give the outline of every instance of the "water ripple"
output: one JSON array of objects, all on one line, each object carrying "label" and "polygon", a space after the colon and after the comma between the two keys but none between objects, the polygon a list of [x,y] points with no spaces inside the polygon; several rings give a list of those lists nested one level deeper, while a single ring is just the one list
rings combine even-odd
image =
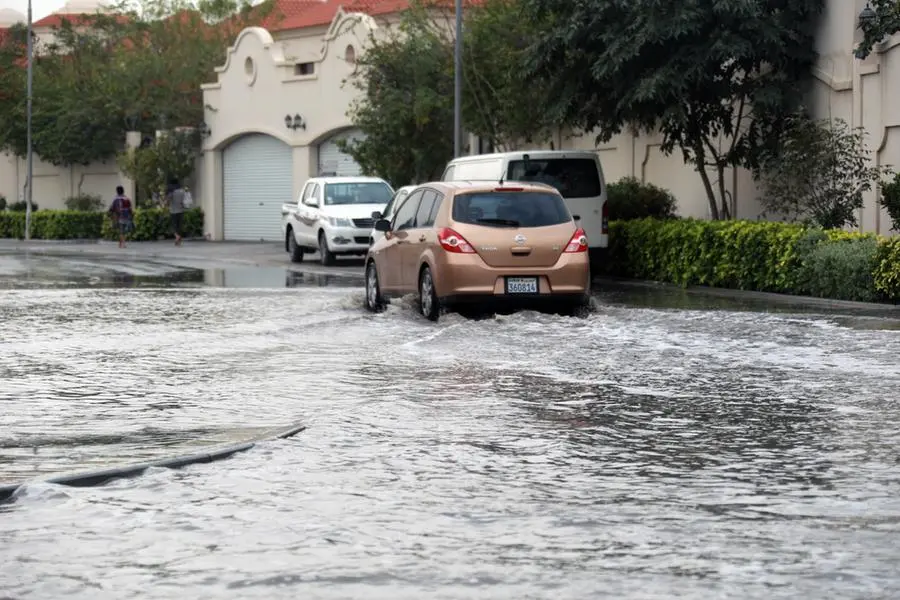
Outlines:
[{"label": "water ripple", "polygon": [[607,301],[585,320],[526,313],[473,321],[451,315],[435,325],[413,315],[407,298],[374,317],[362,311],[362,290],[313,288],[275,291],[243,289],[15,290],[0,293],[0,479],[20,479],[61,469],[169,454],[188,446],[251,436],[262,428],[302,420],[310,427],[298,438],[265,444],[218,464],[151,472],[91,489],[29,483],[0,514],[0,589],[14,597],[155,598],[489,598],[885,598],[900,595],[896,538],[900,531],[899,332],[891,327],[850,327],[841,315],[643,307]]}]

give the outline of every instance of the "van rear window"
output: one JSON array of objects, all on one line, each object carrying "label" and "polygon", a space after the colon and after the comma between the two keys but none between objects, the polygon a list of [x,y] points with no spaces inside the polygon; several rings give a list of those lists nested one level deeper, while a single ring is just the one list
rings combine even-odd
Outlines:
[{"label": "van rear window", "polygon": [[542,192],[484,192],[455,195],[452,211],[452,217],[455,222],[492,227],[541,227],[561,224],[573,220],[564,202],[557,194]]},{"label": "van rear window", "polygon": [[552,158],[545,159],[516,160],[509,161],[507,179],[511,181],[517,181],[538,182],[548,184],[556,188],[564,198],[577,198],[596,197],[601,195],[602,188],[596,162],[592,159],[584,158]]}]

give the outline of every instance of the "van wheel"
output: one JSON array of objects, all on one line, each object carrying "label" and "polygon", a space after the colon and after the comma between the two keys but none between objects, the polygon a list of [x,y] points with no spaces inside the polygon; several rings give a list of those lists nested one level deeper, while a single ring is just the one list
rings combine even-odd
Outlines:
[{"label": "van wheel", "polygon": [[289,229],[287,236],[288,238],[287,243],[291,261],[295,263],[299,263],[303,261],[304,253],[303,248],[297,245],[292,229]]},{"label": "van wheel", "polygon": [[431,271],[429,267],[425,266],[420,273],[419,282],[419,304],[421,314],[431,321],[437,321],[440,314],[440,304],[437,296]]}]

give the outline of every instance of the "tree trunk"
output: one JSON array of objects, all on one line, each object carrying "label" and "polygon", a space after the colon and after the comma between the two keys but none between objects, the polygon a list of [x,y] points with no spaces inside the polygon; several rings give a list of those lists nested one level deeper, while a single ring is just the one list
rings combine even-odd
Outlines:
[{"label": "tree trunk", "polygon": [[725,183],[725,172],[726,166],[719,162],[717,169],[719,180],[718,180],[721,204],[721,218],[727,220],[731,218],[727,200],[728,196]]},{"label": "tree trunk", "polygon": [[696,144],[694,149],[697,169],[703,182],[707,196],[712,219],[719,220],[719,213],[716,195],[705,166],[705,153],[701,142]]}]

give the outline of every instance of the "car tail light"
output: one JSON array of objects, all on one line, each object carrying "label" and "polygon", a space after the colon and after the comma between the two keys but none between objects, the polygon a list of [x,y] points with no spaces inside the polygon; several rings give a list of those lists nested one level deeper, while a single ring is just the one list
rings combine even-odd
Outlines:
[{"label": "car tail light", "polygon": [[573,235],[567,245],[564,252],[567,253],[573,253],[586,252],[588,249],[588,243],[586,235],[583,229],[579,228]]},{"label": "car tail light", "polygon": [[519,192],[524,191],[524,187],[498,187],[493,190],[496,192]]},{"label": "car tail light", "polygon": [[601,234],[608,234],[608,216],[609,212],[608,207],[609,203],[605,201],[602,208],[602,213]]},{"label": "car tail light", "polygon": [[439,243],[444,250],[454,253],[475,253],[473,246],[462,236],[450,228],[443,228],[438,231],[438,239]]}]

